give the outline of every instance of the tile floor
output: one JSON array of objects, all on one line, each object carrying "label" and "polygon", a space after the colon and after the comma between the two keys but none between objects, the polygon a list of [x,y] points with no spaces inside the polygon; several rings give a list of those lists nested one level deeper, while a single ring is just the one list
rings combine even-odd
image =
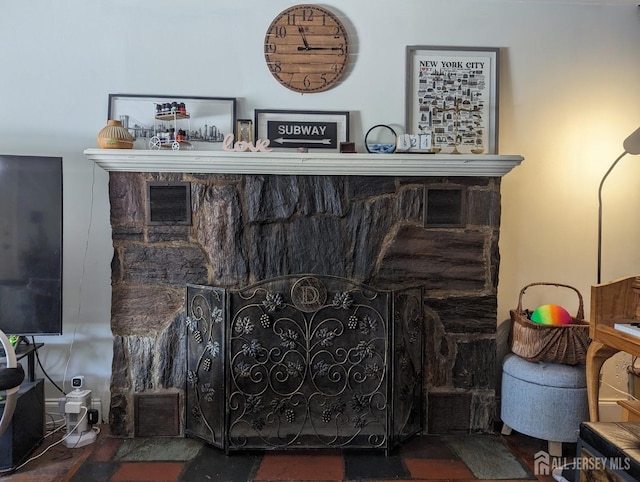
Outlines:
[{"label": "tile floor", "polygon": [[[79,449],[68,449],[61,445],[54,447],[42,456],[18,470],[0,477],[0,482],[90,482],[159,481],[182,482],[217,481],[243,482],[308,481],[423,481],[534,480],[549,482],[554,480],[550,475],[534,475],[534,455],[541,450],[546,450],[546,442],[515,433],[507,437],[496,434],[432,435],[416,437],[387,456],[378,451],[354,451],[324,450],[291,452],[285,451],[226,455],[221,451],[191,438],[150,438],[122,439],[100,434],[96,443]],[[575,444],[565,444],[564,454],[569,462],[575,452]],[[40,453],[51,443],[47,440],[33,455]]]}]

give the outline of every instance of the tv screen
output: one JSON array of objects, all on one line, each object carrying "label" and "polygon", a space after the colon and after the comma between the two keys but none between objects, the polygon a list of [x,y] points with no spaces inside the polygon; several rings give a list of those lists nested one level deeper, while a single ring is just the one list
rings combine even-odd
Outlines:
[{"label": "tv screen", "polygon": [[6,335],[47,335],[62,334],[62,158],[54,157],[0,155],[0,328]]}]

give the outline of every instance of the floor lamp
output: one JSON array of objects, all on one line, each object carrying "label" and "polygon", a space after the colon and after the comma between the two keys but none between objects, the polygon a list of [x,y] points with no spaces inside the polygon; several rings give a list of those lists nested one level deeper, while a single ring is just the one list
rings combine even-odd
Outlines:
[{"label": "floor lamp", "polygon": [[613,163],[605,174],[600,183],[598,194],[599,209],[598,212],[598,234],[597,273],[597,283],[600,284],[601,280],[601,263],[602,241],[602,189],[606,179],[620,160],[627,154],[635,155],[640,154],[640,127],[624,140],[623,145],[624,151]]}]

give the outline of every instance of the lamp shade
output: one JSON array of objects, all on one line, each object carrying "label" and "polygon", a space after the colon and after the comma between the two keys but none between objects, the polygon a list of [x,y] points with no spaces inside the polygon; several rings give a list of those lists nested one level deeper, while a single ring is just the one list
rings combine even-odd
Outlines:
[{"label": "lamp shade", "polygon": [[635,155],[640,154],[640,128],[638,128],[629,136],[624,140],[623,145],[625,151],[630,154]]}]

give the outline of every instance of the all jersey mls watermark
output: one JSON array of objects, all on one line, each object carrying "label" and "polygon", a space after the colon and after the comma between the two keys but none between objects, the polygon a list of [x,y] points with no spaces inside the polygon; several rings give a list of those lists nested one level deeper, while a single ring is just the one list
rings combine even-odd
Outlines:
[{"label": "all jersey mls watermark", "polygon": [[541,475],[546,476],[551,475],[554,470],[565,467],[570,467],[577,471],[597,471],[607,469],[625,471],[629,469],[631,465],[629,457],[579,457],[575,458],[559,457],[551,457],[549,453],[545,451],[539,451],[534,456],[534,475]]}]

